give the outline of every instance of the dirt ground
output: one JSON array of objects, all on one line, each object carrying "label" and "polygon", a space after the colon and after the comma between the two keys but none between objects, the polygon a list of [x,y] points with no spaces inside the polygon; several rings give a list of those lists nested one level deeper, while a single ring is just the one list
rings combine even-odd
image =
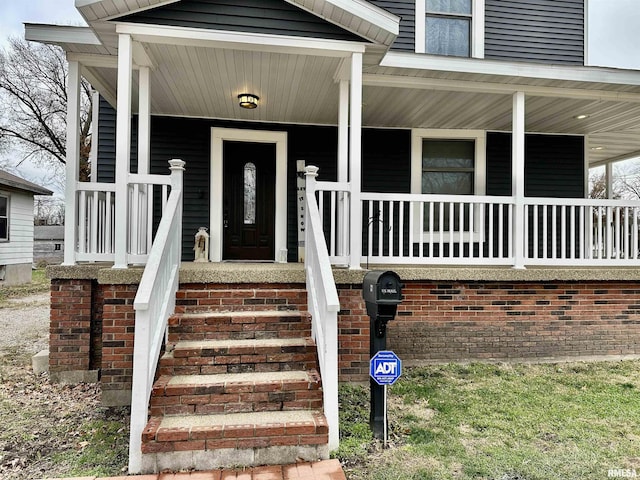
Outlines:
[{"label": "dirt ground", "polygon": [[[101,408],[99,401],[99,384],[82,384],[74,386],[51,384],[46,373],[39,376],[34,375],[31,365],[31,356],[48,346],[49,312],[49,295],[45,293],[7,300],[0,308],[0,479],[36,479],[46,477],[61,477],[74,475],[82,471],[84,463],[95,464],[102,460],[94,454],[86,455],[91,449],[92,437],[98,436],[107,423],[121,422],[120,437],[126,437],[126,411]],[[119,458],[119,465],[108,465],[105,470],[111,474],[120,473],[123,463]]]}]

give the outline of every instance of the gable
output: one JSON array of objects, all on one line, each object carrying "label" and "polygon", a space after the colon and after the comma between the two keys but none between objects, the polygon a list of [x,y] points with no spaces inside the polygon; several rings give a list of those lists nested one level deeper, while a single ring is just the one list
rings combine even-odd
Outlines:
[{"label": "gable", "polygon": [[117,18],[118,21],[126,22],[242,32],[307,37],[346,41],[366,41],[354,34],[282,0],[183,0],[177,2]]}]

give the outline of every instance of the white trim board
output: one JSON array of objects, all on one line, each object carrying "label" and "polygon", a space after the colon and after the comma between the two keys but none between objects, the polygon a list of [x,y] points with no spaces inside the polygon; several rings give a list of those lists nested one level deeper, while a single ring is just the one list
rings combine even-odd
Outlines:
[{"label": "white trim board", "polygon": [[280,251],[287,248],[287,132],[211,127],[211,134],[210,219],[210,262],[222,262],[223,243],[223,141],[234,141],[264,143],[276,143],[276,187],[275,191],[276,199],[275,226],[274,261],[278,260]]}]

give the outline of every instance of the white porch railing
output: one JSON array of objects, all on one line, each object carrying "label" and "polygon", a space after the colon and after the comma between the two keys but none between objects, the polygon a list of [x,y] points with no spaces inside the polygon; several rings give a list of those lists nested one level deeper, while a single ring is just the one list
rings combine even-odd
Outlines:
[{"label": "white porch railing", "polygon": [[[98,261],[113,262],[115,257],[115,212],[116,183],[77,182],[77,190],[78,214],[76,220],[76,231],[77,238],[75,256],[75,261]],[[129,210],[127,214],[129,225],[127,248],[128,263],[137,264],[146,263],[153,239],[153,210],[154,200],[161,205],[161,213],[163,214],[169,195],[170,175],[130,174],[128,188],[129,200]]]},{"label": "white porch railing", "polygon": [[[545,198],[524,198],[524,208],[517,209],[514,197],[372,193],[362,192],[361,197],[363,239],[361,260],[364,264],[456,265],[516,265],[516,256],[521,255],[525,265],[574,266],[640,266],[640,201]],[[349,219],[349,183],[317,182],[318,206],[332,264],[344,264],[349,255],[348,229],[341,226]],[[516,243],[516,216],[520,210],[524,215],[522,241]]]},{"label": "white porch railing", "polygon": [[171,160],[171,192],[165,205],[163,213],[134,302],[134,308],[136,312],[135,325],[130,435],[129,450],[129,473],[138,473],[141,469],[141,443],[142,433],[147,421],[148,405],[160,352],[166,333],[168,319],[174,312],[176,294],[178,287],[181,254],[183,179],[184,162],[180,160]]},{"label": "white porch railing", "polygon": [[329,450],[335,450],[339,444],[338,395],[338,339],[337,314],[340,308],[337,291],[330,262],[315,194],[318,167],[306,167],[305,250],[305,266],[309,312],[312,318],[312,333],[317,347],[323,391],[324,411],[329,430]]},{"label": "white porch railing", "polygon": [[619,266],[640,264],[640,238],[639,231],[640,201],[618,200],[562,199],[538,199],[526,198],[525,203],[525,239],[529,239],[525,247],[525,262],[530,265],[536,265]]}]

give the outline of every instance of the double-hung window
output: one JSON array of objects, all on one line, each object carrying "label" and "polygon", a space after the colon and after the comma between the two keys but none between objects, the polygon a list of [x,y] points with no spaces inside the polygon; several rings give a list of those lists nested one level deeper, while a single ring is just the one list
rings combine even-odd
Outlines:
[{"label": "double-hung window", "polygon": [[425,52],[431,54],[467,57],[471,56],[472,0],[426,0],[425,45]]},{"label": "double-hung window", "polygon": [[420,53],[426,53],[435,55],[480,58],[484,58],[484,0],[416,0],[416,20],[415,31],[416,39],[415,52]]},{"label": "double-hung window", "polygon": [[0,195],[0,241],[9,241],[9,197],[4,195]]},{"label": "double-hung window", "polygon": [[472,230],[478,234],[480,209],[474,207],[474,212],[470,212],[470,204],[459,199],[452,202],[447,196],[456,195],[485,195],[485,131],[451,130],[429,130],[417,129],[413,131],[412,148],[412,193],[416,193],[443,196],[438,201],[425,204],[422,219],[422,233],[430,235],[453,232],[468,232]]}]

